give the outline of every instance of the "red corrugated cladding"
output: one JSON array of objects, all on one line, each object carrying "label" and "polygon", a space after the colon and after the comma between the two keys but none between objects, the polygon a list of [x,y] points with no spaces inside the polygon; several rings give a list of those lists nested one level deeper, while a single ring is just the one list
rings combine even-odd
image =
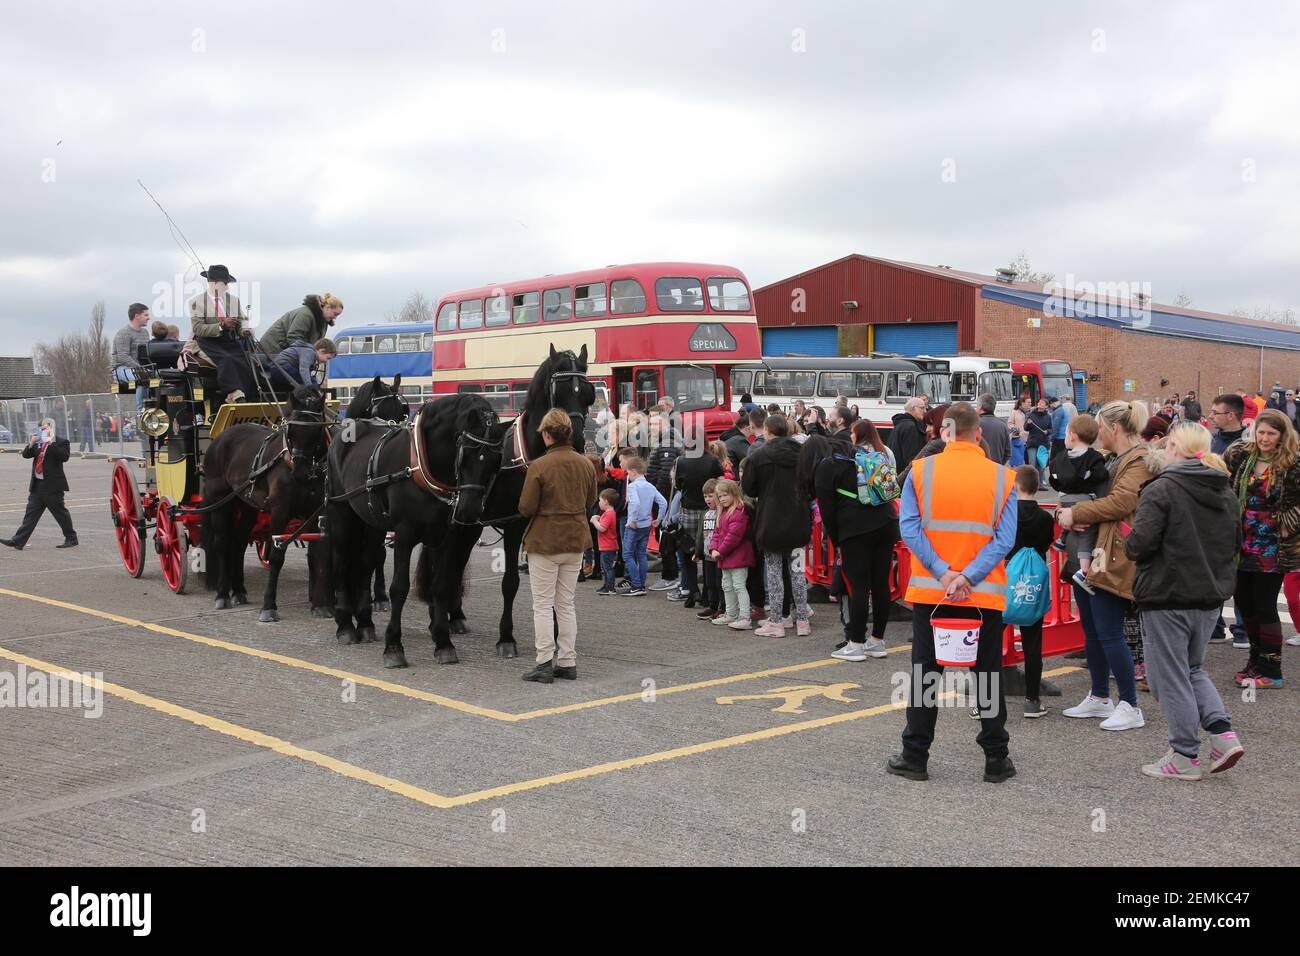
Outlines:
[{"label": "red corrugated cladding", "polygon": [[[976,349],[976,319],[979,285],[958,279],[931,275],[854,254],[754,291],[754,297],[759,327],[770,327],[885,324],[902,323],[958,322],[958,348],[965,351]],[[794,311],[797,290],[802,290],[803,312]],[[848,310],[841,303],[856,299],[859,308]]]}]

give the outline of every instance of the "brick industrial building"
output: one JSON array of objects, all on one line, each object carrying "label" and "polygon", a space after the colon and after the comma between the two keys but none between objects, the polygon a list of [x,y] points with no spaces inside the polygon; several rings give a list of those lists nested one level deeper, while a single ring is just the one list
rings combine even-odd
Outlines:
[{"label": "brick industrial building", "polygon": [[1300,328],[1155,303],[1140,295],[1097,294],[1082,288],[1072,296],[1044,290],[1042,285],[1011,281],[1010,274],[987,275],[854,254],[755,290],[754,296],[765,355],[846,355],[888,352],[906,355],[975,355],[1011,359],[1057,359],[1069,362],[1075,371],[1076,395],[1090,402],[1129,397],[1148,399],[1194,388],[1203,396],[1223,390],[1265,390],[1275,382],[1295,385],[1300,379]]}]

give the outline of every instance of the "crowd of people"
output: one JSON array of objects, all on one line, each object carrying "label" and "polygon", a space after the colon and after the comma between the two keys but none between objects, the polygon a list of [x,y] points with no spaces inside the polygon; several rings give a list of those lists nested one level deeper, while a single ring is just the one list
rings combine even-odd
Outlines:
[{"label": "crowd of people", "polygon": [[[1062,580],[1070,581],[1085,637],[1090,693],[1063,716],[1097,720],[1106,731],[1136,731],[1146,725],[1138,694],[1153,693],[1168,723],[1168,752],[1141,770],[1158,778],[1191,779],[1230,768],[1244,752],[1217,689],[1203,669],[1209,643],[1230,641],[1249,652],[1234,683],[1257,689],[1283,688],[1278,594],[1283,593],[1300,620],[1300,437],[1289,409],[1265,406],[1248,418],[1247,398],[1231,392],[1214,398],[1206,427],[1194,392],[1151,413],[1144,402],[1112,401],[1081,415],[1066,395],[1054,401],[1021,399],[1009,422],[996,417],[993,396],[933,408],[919,395],[896,417],[888,441],[843,399],[834,408],[757,406],[746,395],[734,424],[716,440],[688,452],[669,399],[645,411],[601,412],[596,453],[587,455],[596,479],[583,515],[584,554],[571,553],[567,567],[575,580],[593,580],[600,596],[642,598],[658,592],[710,624],[769,638],[809,635],[813,615],[802,561],[818,524],[834,555],[831,595],[841,615],[831,656],[854,663],[885,656],[895,544],[902,538],[911,555],[912,657],[918,680],[939,671],[930,616],[942,605],[944,617],[970,618],[982,637],[973,677],[1000,675],[1003,613],[1020,589],[1007,583],[1007,565],[1030,551],[1044,570],[1049,550],[1059,551]],[[980,721],[987,780],[996,783],[1016,773],[1009,754],[1005,703],[997,680],[970,714]],[[889,762],[890,773],[923,780],[937,709],[917,699],[909,707],[902,751]],[[1043,617],[1016,620],[1025,659],[1025,719],[1047,715],[1041,699]],[[539,667],[575,667],[539,639]],[[1036,497],[1044,487],[1059,493],[1056,528]],[[537,621],[561,613],[547,586]],[[1231,600],[1234,633],[1229,637],[1222,608]],[[1200,752],[1200,731],[1209,734],[1204,761]],[[658,565],[650,565],[651,542],[657,543]],[[571,603],[560,620],[567,633]]]}]

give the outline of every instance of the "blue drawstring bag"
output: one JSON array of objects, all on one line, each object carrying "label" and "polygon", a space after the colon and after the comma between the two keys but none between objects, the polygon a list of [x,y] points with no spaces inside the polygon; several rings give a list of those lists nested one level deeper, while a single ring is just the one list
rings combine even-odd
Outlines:
[{"label": "blue drawstring bag", "polygon": [[1007,564],[1006,608],[1003,615],[1003,623],[1020,626],[1035,624],[1044,617],[1051,607],[1050,576],[1046,561],[1033,548],[1023,547]]},{"label": "blue drawstring bag", "polygon": [[1049,450],[1047,445],[1038,445],[1036,453],[1036,460],[1040,471],[1047,467],[1049,460]]}]

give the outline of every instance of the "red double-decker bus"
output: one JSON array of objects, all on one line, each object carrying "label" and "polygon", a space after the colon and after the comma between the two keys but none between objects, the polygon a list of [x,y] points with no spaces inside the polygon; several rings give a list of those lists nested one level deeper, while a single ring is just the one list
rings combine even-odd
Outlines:
[{"label": "red double-decker bus", "polygon": [[578,352],[586,345],[590,378],[610,407],[644,409],[669,396],[687,424],[715,437],[735,420],[730,408],[730,369],[733,364],[757,361],[761,356],[756,317],[748,283],[741,270],[725,265],[679,262],[630,264],[496,284],[444,294],[438,302],[433,335],[433,393],[482,392],[504,415],[519,410],[532,375],[551,347]]}]

